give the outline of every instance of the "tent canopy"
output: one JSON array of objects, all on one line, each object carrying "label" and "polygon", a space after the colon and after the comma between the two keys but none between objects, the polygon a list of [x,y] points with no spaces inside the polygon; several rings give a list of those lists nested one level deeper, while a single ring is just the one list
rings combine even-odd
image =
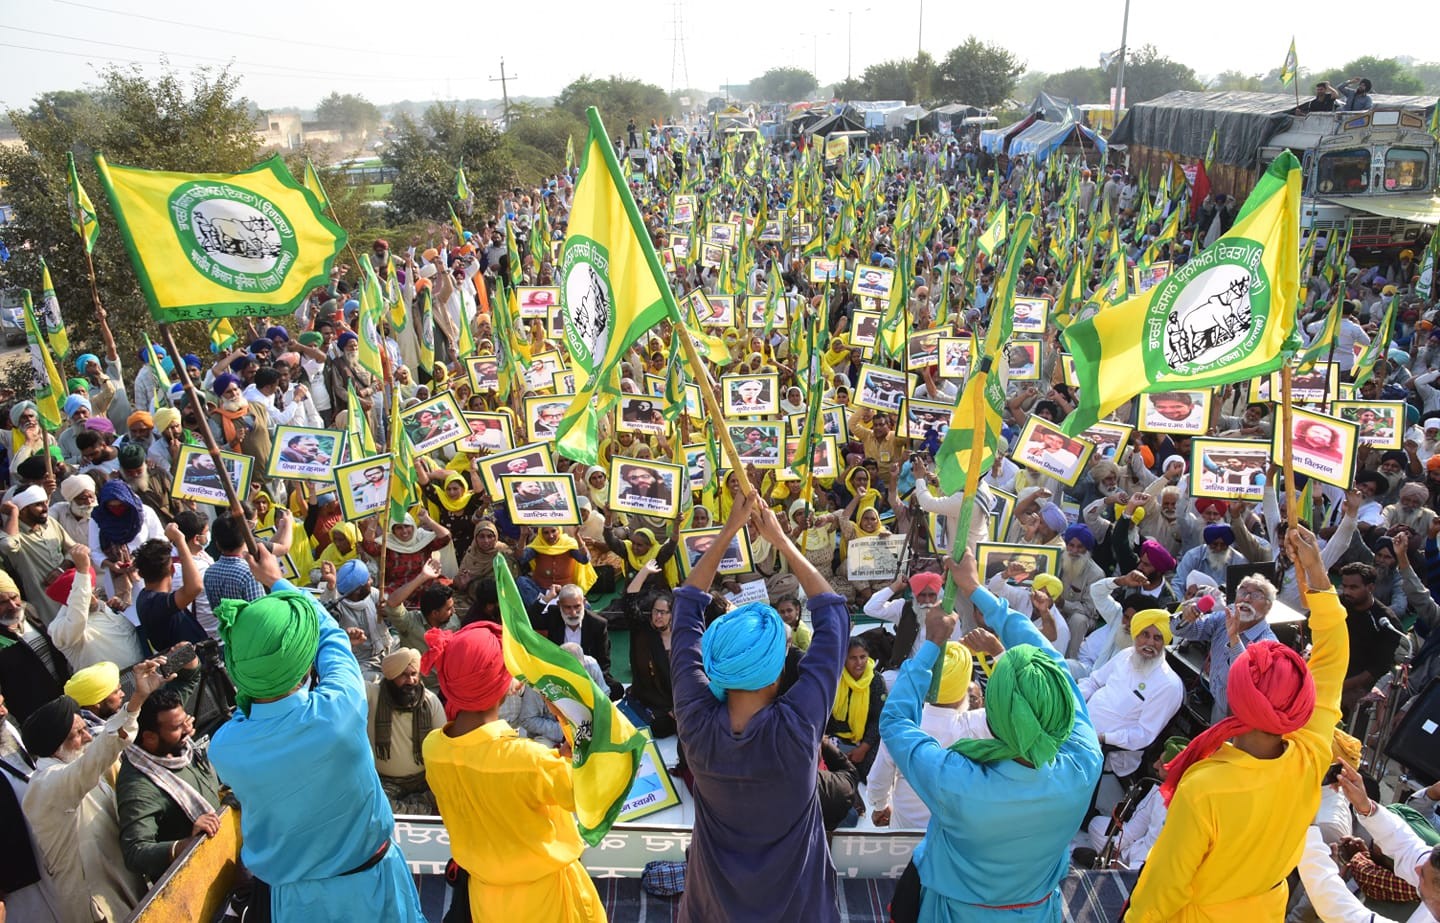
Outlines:
[{"label": "tent canopy", "polygon": [[983,152],[996,156],[1005,152],[1012,137],[1028,128],[1039,119],[1037,115],[1031,114],[1025,119],[1012,125],[996,129],[985,130],[980,133],[979,144]]},{"label": "tent canopy", "polygon": [[1012,157],[1028,154],[1034,162],[1042,162],[1059,147],[1067,143],[1074,143],[1083,147],[1087,142],[1104,157],[1107,147],[1106,142],[1086,126],[1069,120],[1059,123],[1037,121],[1011,139],[1006,152]]},{"label": "tent canopy", "polygon": [[848,111],[831,115],[805,128],[806,133],[823,137],[839,131],[864,131],[867,126]]}]

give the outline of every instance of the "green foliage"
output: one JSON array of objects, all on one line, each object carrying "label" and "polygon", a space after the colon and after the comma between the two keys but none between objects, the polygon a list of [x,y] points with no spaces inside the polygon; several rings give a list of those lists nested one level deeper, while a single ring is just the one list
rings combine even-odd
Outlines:
[{"label": "green foliage", "polygon": [[767,70],[762,76],[750,80],[748,96],[752,99],[764,102],[790,102],[803,100],[810,97],[818,86],[818,82],[812,73],[806,69],[795,67],[778,67]]},{"label": "green foliage", "polygon": [[1127,105],[1154,99],[1176,90],[1200,90],[1204,88],[1192,68],[1160,55],[1153,45],[1144,45],[1127,55],[1124,79]]},{"label": "green foliage", "polygon": [[595,106],[612,137],[621,133],[629,119],[634,118],[638,125],[645,125],[651,118],[667,123],[673,110],[671,100],[664,90],[657,86],[617,75],[602,80],[583,75],[563,89],[555,101],[555,107],[567,111],[583,121],[587,107]]},{"label": "green foliage", "polygon": [[1394,95],[1422,95],[1425,91],[1425,83],[1406,66],[1393,58],[1378,58],[1371,56],[1363,56],[1327,73],[1323,77],[1317,76],[1313,82],[1324,79],[1337,87],[1352,77],[1370,79],[1373,88],[1371,94]]},{"label": "green foliage", "polygon": [[331,123],[356,132],[370,132],[381,123],[381,110],[360,94],[340,94],[333,92],[317,105],[316,114],[317,120],[323,123]]},{"label": "green foliage", "polygon": [[407,115],[396,119],[392,138],[382,153],[382,161],[398,170],[398,177],[388,197],[392,223],[448,219],[447,205],[453,205],[456,168],[463,165],[468,182],[482,208],[497,200],[502,190],[513,184],[516,172],[500,132],[488,121],[478,115],[436,102],[417,120]]},{"label": "green foliage", "polygon": [[505,146],[516,168],[518,177],[522,182],[532,183],[561,171],[563,167],[567,141],[572,138],[577,152],[583,148],[588,131],[585,121],[566,110],[555,107],[542,108],[527,104],[512,106],[512,116],[504,134]]},{"label": "green foliage", "polygon": [[999,104],[1013,91],[1017,79],[1024,70],[1024,63],[1008,50],[996,44],[983,42],[972,35],[948,53],[939,68],[939,92],[956,101],[987,107]]},{"label": "green foliage", "polygon": [[[1097,68],[1074,68],[1069,70],[1047,76],[1038,89],[1051,95],[1069,99],[1076,104],[1097,103],[1107,101],[1110,89],[1113,85],[1113,78],[1108,73]],[[1031,99],[1035,94],[1027,94]]]},{"label": "green foliage", "polygon": [[[188,80],[170,71],[151,81],[136,68],[111,67],[100,72],[98,85],[90,90],[46,93],[27,110],[11,110],[9,117],[25,146],[0,148],[0,177],[15,215],[7,239],[31,241],[32,249],[11,248],[14,258],[3,267],[0,284],[39,289],[39,256],[48,262],[74,351],[102,352],[98,323],[93,309],[83,246],[71,227],[66,204],[67,184],[65,153],[74,152],[79,177],[97,210],[101,231],[93,255],[100,297],[127,368],[141,344],[141,331],[156,332],[93,164],[92,152],[101,151],[111,163],[157,170],[195,172],[238,172],[262,159],[249,104],[235,93],[240,78],[228,70],[198,69]],[[205,349],[204,325],[185,324],[174,330],[184,348]]]},{"label": "green foliage", "polygon": [[1207,89],[1219,91],[1234,91],[1269,92],[1273,91],[1266,85],[1265,77],[1259,75],[1248,75],[1236,70],[1227,70],[1218,75],[1207,84]]}]

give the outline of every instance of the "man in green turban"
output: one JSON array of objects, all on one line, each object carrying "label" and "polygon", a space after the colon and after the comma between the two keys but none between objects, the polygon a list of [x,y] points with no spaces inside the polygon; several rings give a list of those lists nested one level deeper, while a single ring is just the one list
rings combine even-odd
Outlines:
[{"label": "man in green turban", "polygon": [[[932,814],[926,836],[913,855],[924,896],[921,921],[981,920],[993,917],[1016,921],[1050,921],[1062,915],[1058,884],[1069,867],[1069,844],[1085,816],[1102,764],[1100,745],[1084,703],[1059,654],[1030,621],[980,586],[974,558],[968,551],[961,562],[949,564],[952,577],[1003,646],[986,691],[986,717],[990,739],[962,739],[947,750],[920,728],[922,709],[937,660],[956,627],[956,615],[934,606],[926,616],[926,642],[901,669],[880,720],[881,736],[894,762]],[[994,653],[969,634],[964,641],[978,650]]]},{"label": "man in green turban", "polygon": [[[252,602],[225,600],[216,608],[227,668],[236,687],[240,710],[215,733],[210,749],[212,765],[242,803],[242,859],[261,885],[256,900],[268,900],[274,923],[373,919],[410,923],[423,920],[416,889],[398,845],[393,842],[394,818],[376,771],[366,731],[367,706],[364,682],[347,634],[313,598],[282,579],[275,556],[262,546],[249,569],[269,594]],[[314,668],[314,685],[305,681]]]}]

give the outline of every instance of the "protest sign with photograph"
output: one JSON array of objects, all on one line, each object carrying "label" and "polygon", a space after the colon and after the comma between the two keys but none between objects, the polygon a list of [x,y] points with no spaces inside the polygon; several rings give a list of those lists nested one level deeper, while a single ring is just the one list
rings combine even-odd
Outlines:
[{"label": "protest sign with photograph", "polygon": [[682,447],[685,465],[692,490],[704,490],[711,482],[713,473],[705,444],[687,444]]},{"label": "protest sign with photograph", "polygon": [[900,418],[900,437],[915,440],[923,440],[933,431],[939,439],[943,439],[949,427],[949,421],[954,409],[953,405],[942,402],[908,398],[903,402]]},{"label": "protest sign with photograph", "polygon": [[470,381],[473,393],[493,392],[498,390],[499,379],[498,360],[495,355],[481,355],[466,358],[464,362]]},{"label": "protest sign with photograph", "polygon": [[[193,445],[182,445],[174,468],[179,473],[171,485],[171,497],[219,507],[229,507],[229,500],[222,483],[220,470],[206,448]],[[239,497],[243,499],[249,497],[254,459],[248,455],[220,451],[220,457],[225,472]]]},{"label": "protest sign with photograph", "polygon": [[620,397],[616,427],[617,431],[649,434],[664,435],[666,431],[666,424],[660,403],[648,396],[627,394]]},{"label": "protest sign with photograph", "polygon": [[559,303],[559,287],[543,287],[521,286],[515,289],[520,318],[528,319],[539,319],[548,320],[555,305]]},{"label": "protest sign with photograph", "polygon": [[464,412],[463,417],[471,432],[460,441],[459,448],[462,452],[477,453],[486,452],[491,453],[508,451],[513,445],[512,420],[508,414],[497,412]]},{"label": "protest sign with photograph", "polygon": [[972,362],[974,343],[973,337],[941,337],[938,342],[939,350],[939,378],[962,380],[967,377]]},{"label": "protest sign with photograph", "polygon": [[907,393],[909,377],[906,373],[866,363],[862,364],[853,401],[857,405],[885,412],[897,412]]},{"label": "protest sign with photograph", "polygon": [[[1292,407],[1292,456],[1295,471],[1340,488],[1347,489],[1351,486],[1358,435],[1358,424],[1334,417]],[[1283,457],[1281,447],[1283,427],[1277,426],[1272,445],[1274,457]]]},{"label": "protest sign with photograph", "polygon": [[872,347],[875,343],[879,333],[879,326],[882,315],[878,311],[858,310],[853,313],[853,325],[849,332],[849,342],[853,345],[859,347]]},{"label": "protest sign with photograph", "polygon": [[1013,462],[1053,478],[1068,486],[1074,486],[1095,448],[1093,444],[1081,439],[1067,436],[1057,426],[1038,416],[1031,416],[1016,440],[1017,449],[1012,456]]},{"label": "protest sign with photograph", "polygon": [[[834,436],[822,436],[815,441],[812,450],[811,475],[821,478],[837,476],[838,444]],[[801,457],[803,439],[799,436],[786,436],[786,464],[776,472],[776,480],[789,481],[799,480],[799,475],[796,469],[797,462]]]},{"label": "protest sign with photograph", "polygon": [[1012,340],[1004,347],[1007,366],[1007,376],[1010,381],[1037,381],[1040,376],[1041,342],[1033,340]]},{"label": "protest sign with photograph", "polygon": [[1003,542],[1009,531],[1012,521],[1014,509],[1017,502],[1017,495],[990,485],[989,490],[992,497],[990,528],[990,533],[993,540]]},{"label": "protest sign with photograph", "polygon": [[929,330],[910,334],[906,341],[905,366],[908,371],[918,372],[930,366],[937,365],[939,361],[939,331]]},{"label": "protest sign with photograph", "polygon": [[725,417],[765,416],[777,413],[779,396],[777,373],[760,373],[756,374],[734,374],[721,376],[721,383]]},{"label": "protest sign with photograph", "polygon": [[861,264],[856,268],[852,288],[854,294],[878,299],[888,303],[894,282],[894,270],[866,264]]},{"label": "protest sign with photograph", "polygon": [[1014,297],[1013,320],[1013,331],[1017,334],[1026,334],[1039,335],[1044,333],[1046,326],[1052,299],[1048,296],[1035,296],[1031,297]]},{"label": "protest sign with photograph", "polygon": [[552,388],[554,373],[564,370],[563,359],[558,351],[549,351],[531,356],[525,367],[525,376],[528,387],[533,390],[546,390]]},{"label": "protest sign with photograph", "polygon": [[1135,427],[1111,421],[1099,421],[1076,435],[1081,439],[1094,445],[1098,457],[1118,462],[1129,442]]},{"label": "protest sign with photograph", "polygon": [[268,461],[266,473],[268,477],[312,481],[330,482],[334,465],[339,459],[342,433],[332,430],[284,425],[277,427],[272,437],[272,452]]},{"label": "protest sign with photograph", "polygon": [[777,421],[754,421],[756,422],[727,423],[727,429],[739,455],[740,463],[746,465],[752,464],[759,468],[776,468],[780,466],[780,448],[784,425]]},{"label": "protest sign with photograph", "polygon": [[333,475],[337,498],[341,508],[343,520],[354,521],[381,513],[388,505],[392,460],[391,454],[380,454],[335,467]]},{"label": "protest sign with photograph", "polygon": [[617,820],[622,823],[628,823],[680,804],[681,802],[654,739],[648,740],[640,755],[639,764],[629,790],[621,805]]},{"label": "protest sign with photograph", "polygon": [[[688,574],[706,551],[710,549],[722,529],[717,527],[697,530],[684,530],[679,533],[680,545],[679,551],[682,572]],[[741,574],[750,572],[752,567],[750,546],[745,531],[741,530],[733,536],[718,569],[718,574]]]},{"label": "protest sign with photograph", "polygon": [[539,526],[567,526],[579,524],[580,520],[574,480],[569,474],[537,475],[499,475],[500,493],[504,498],[512,520],[516,525]]},{"label": "protest sign with photograph", "polygon": [[1172,265],[1168,259],[1154,262],[1143,268],[1137,266],[1132,269],[1132,280],[1133,284],[1131,293],[1132,297],[1147,292],[1170,276]]},{"label": "protest sign with photograph", "polygon": [[480,458],[476,464],[487,492],[492,497],[498,497],[499,476],[506,475],[556,474],[548,443],[531,443],[508,451]]},{"label": "protest sign with photograph", "polygon": [[609,481],[611,510],[636,513],[661,518],[675,518],[679,503],[679,484],[688,481],[688,472],[684,467],[647,459],[643,460],[614,456],[610,462]]},{"label": "protest sign with photograph", "polygon": [[848,543],[846,558],[847,578],[852,581],[873,581],[888,582],[896,579],[908,536],[903,534],[851,539]]},{"label": "protest sign with photograph", "polygon": [[1007,580],[1016,583],[1027,583],[1040,573],[1058,574],[1059,547],[1017,544],[980,542],[977,546],[977,566],[982,584],[987,583],[998,574],[1004,574]]},{"label": "protest sign with photograph", "polygon": [[558,428],[574,397],[573,393],[562,395],[532,395],[525,397],[522,403],[525,423],[532,441],[553,441],[558,433]]},{"label": "protest sign with photograph", "polygon": [[1359,445],[1381,450],[1402,449],[1404,435],[1405,403],[1400,401],[1347,401],[1334,401],[1333,410],[1342,419],[1356,424]]},{"label": "protest sign with photograph", "polygon": [[1270,445],[1262,441],[1209,438],[1195,438],[1192,442],[1190,465],[1190,491],[1192,496],[1257,502],[1263,499],[1267,472],[1270,462]]},{"label": "protest sign with photograph", "polygon": [[423,455],[461,440],[470,432],[462,417],[462,412],[453,392],[445,391],[428,400],[400,413],[401,428],[410,441],[414,455]]},{"label": "protest sign with photograph", "polygon": [[841,278],[842,270],[840,261],[818,256],[810,258],[809,267],[809,282],[819,285],[828,282],[836,282]]},{"label": "protest sign with photograph", "polygon": [[1140,394],[1139,430],[1146,432],[1167,433],[1189,435],[1203,435],[1209,428],[1212,391],[1181,391]]}]

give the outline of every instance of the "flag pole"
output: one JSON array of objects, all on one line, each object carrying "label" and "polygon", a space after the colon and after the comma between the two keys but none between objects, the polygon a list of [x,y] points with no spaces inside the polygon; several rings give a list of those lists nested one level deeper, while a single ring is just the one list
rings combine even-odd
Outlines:
[{"label": "flag pole", "polygon": [[674,325],[679,334],[680,343],[692,368],[699,376],[703,376],[700,389],[703,403],[713,422],[723,450],[730,461],[733,469],[741,475],[742,494],[749,496],[756,493],[756,489],[749,479],[727,427],[723,425],[724,417],[714,393],[714,384],[708,369],[701,363],[686,324],[682,320]]},{"label": "flag pole", "polygon": [[[1297,503],[1297,495],[1293,463],[1293,416],[1291,400],[1291,388],[1292,370],[1288,355],[1280,368],[1282,429],[1281,441],[1287,526],[1288,530],[1294,530],[1298,524]],[[1297,566],[1295,571],[1298,587],[1302,593],[1308,592],[1303,570]]]},{"label": "flag pole", "polygon": [[[200,422],[200,435],[213,461],[229,503],[232,516],[242,524],[242,535],[247,549],[252,556],[258,555],[258,548],[243,511],[240,498],[220,455],[221,451],[209,424],[204,408],[204,404],[189,374],[181,374],[182,386]],[[169,324],[161,321],[159,329],[171,356],[178,357],[180,353]]]}]

